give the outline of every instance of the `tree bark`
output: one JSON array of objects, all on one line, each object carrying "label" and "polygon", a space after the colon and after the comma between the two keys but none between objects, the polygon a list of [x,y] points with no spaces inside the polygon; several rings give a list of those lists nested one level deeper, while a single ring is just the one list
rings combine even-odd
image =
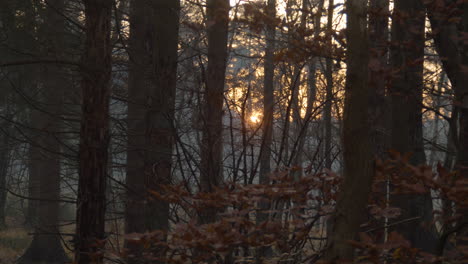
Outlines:
[{"label": "tree bark", "polygon": [[[42,111],[33,108],[34,115],[35,131],[38,135],[32,145],[34,156],[32,173],[38,175],[31,177],[37,180],[38,196],[30,198],[37,199],[37,220],[34,224],[34,234],[32,242],[18,262],[19,264],[40,263],[62,264],[69,261],[61,243],[60,232],[58,227],[59,221],[59,207],[61,175],[60,166],[60,143],[57,139],[57,133],[60,129],[61,123],[60,117],[63,107],[63,100],[62,93],[58,92],[68,86],[67,73],[60,65],[44,65],[41,70],[41,80],[44,88],[39,93],[39,98]],[[65,25],[64,19],[61,15],[65,7],[63,0],[49,0],[43,15],[45,24],[39,25],[41,34],[46,30],[50,35],[46,40],[45,35],[38,36],[43,39],[42,53],[50,57],[54,56],[59,57],[63,56]]]},{"label": "tree bark", "polygon": [[389,0],[371,0],[370,4],[369,18],[370,61],[369,73],[370,97],[370,115],[372,127],[371,137],[374,148],[373,154],[378,158],[384,158],[385,154],[388,150],[389,145],[388,128],[388,101],[386,95],[387,77],[389,73],[388,65],[389,35],[388,25],[389,19]]},{"label": "tree bark", "polygon": [[[276,14],[276,0],[268,0],[266,12],[267,12],[268,20],[265,28],[266,42],[264,62],[263,98],[263,110],[262,133],[262,143],[259,156],[260,162],[260,166],[259,183],[265,185],[270,184],[271,162],[271,150],[273,131],[274,94],[274,77],[275,65],[274,61],[275,39],[275,32],[276,26],[275,22]],[[268,213],[262,212],[270,208],[270,202],[264,201],[259,204],[259,212],[256,220],[259,224],[268,220]],[[269,257],[272,253],[270,247],[261,247],[257,253],[256,259],[257,263],[262,263],[264,257]]]},{"label": "tree bark", "polygon": [[[6,133],[1,133],[0,158],[0,230],[6,228],[6,214],[7,190],[7,178],[10,156],[10,147],[11,141],[9,138],[9,133],[11,125],[5,122],[2,125]],[[0,22],[1,20],[3,34],[9,34],[15,27],[15,20],[11,5],[8,1],[0,3]],[[10,106],[7,99],[8,97],[8,92],[2,92],[2,107],[5,111],[7,120],[11,117],[10,110]],[[10,59],[11,55],[9,52],[2,47],[0,53],[3,59]],[[8,84],[2,81],[0,90],[8,91]]]},{"label": "tree bark", "polygon": [[343,132],[344,158],[344,182],[342,183],[336,206],[336,210],[332,218],[332,226],[329,235],[329,246],[325,252],[325,260],[330,261],[335,261],[339,259],[353,260],[354,248],[348,241],[355,240],[361,224],[366,213],[366,206],[368,201],[373,175],[373,170],[369,138],[368,104],[369,100],[368,73],[368,64],[369,56],[368,51],[367,6],[367,0],[349,0],[346,5],[347,11],[347,64],[346,87]]},{"label": "tree bark", "polygon": [[[207,23],[206,21],[208,44],[208,65],[206,75],[206,82],[203,112],[203,119],[204,123],[201,147],[200,182],[202,192],[211,192],[222,183],[222,143],[223,129],[222,124],[225,74],[227,59],[227,46],[228,32],[229,10],[229,0],[208,0],[206,9],[207,15]],[[202,223],[207,223],[214,222],[216,218],[216,210],[208,209],[202,211],[200,219]]]},{"label": "tree bark", "polygon": [[325,75],[326,83],[326,90],[324,110],[323,114],[324,116],[324,126],[325,130],[324,137],[324,146],[325,168],[331,169],[332,165],[331,155],[332,156],[331,150],[332,136],[332,112],[333,90],[333,64],[331,56],[332,56],[332,38],[333,22],[334,4],[334,0],[328,0],[327,21],[326,34],[327,38],[326,41],[326,45],[330,48],[330,52],[326,59]]},{"label": "tree bark", "polygon": [[105,229],[106,191],[109,136],[109,110],[111,63],[110,25],[113,0],[84,0],[85,14],[85,32],[86,36],[84,52],[82,62],[82,80],[81,84],[82,94],[82,110],[79,153],[79,179],[77,213],[77,223],[75,253],[75,263],[80,264],[103,263],[103,251],[106,239]]},{"label": "tree bark", "polygon": [[[40,133],[31,147],[33,155],[31,156],[34,169],[30,172],[32,179],[38,179],[34,183],[37,190],[33,194],[38,196],[29,197],[36,207],[35,212],[36,216],[35,221],[31,223],[34,229],[33,240],[27,249],[17,262],[20,264],[37,264],[41,263],[60,264],[68,263],[69,259],[64,250],[61,243],[59,224],[60,175],[60,144],[56,139],[56,134],[60,125],[60,119],[56,116],[52,116],[49,114],[39,113],[35,115],[36,133]],[[43,76],[47,79],[43,86],[48,90],[44,92],[44,100],[47,100],[47,107],[43,108],[49,113],[60,113],[60,96],[57,96],[56,90],[63,88],[63,82],[57,80],[64,76],[56,74],[60,72],[57,66],[53,66],[43,71]]]},{"label": "tree bark", "polygon": [[[420,165],[425,163],[425,158],[422,129],[422,105],[423,69],[425,30],[424,31],[425,13],[424,6],[421,0],[414,1],[396,0],[394,5],[392,32],[391,64],[396,73],[392,80],[391,92],[392,104],[392,121],[391,144],[393,149],[401,153],[413,152],[410,163],[414,165]],[[401,209],[401,214],[396,221],[417,217],[420,217],[418,221],[410,221],[396,226],[394,230],[400,233],[411,242],[412,246],[428,252],[434,252],[437,238],[433,228],[424,228],[420,223],[430,223],[432,219],[432,201],[429,189],[425,195],[407,194],[403,195],[399,194],[392,195],[390,199],[392,205]],[[397,175],[411,183],[410,175]]]},{"label": "tree bark", "polygon": [[276,0],[269,0],[268,2],[267,9],[269,20],[265,30],[266,39],[265,58],[263,68],[264,73],[263,86],[263,108],[262,137],[262,148],[260,154],[260,173],[259,184],[268,184],[270,181],[269,175],[271,171],[271,146],[273,134],[273,120],[274,98],[273,91],[274,93],[274,86],[273,82],[275,70],[275,64],[273,60],[275,49],[275,27],[274,19],[276,16]]},{"label": "tree bark", "polygon": [[[387,85],[387,78],[389,74],[389,51],[389,32],[388,28],[389,16],[389,0],[371,0],[369,3],[369,42],[370,46],[369,71],[369,87],[370,91],[369,106],[369,115],[371,127],[371,143],[373,150],[373,158],[378,159],[385,159],[390,144],[390,128],[389,99],[386,95]],[[388,204],[387,193],[388,195],[388,180],[385,178],[381,179],[375,179],[371,196],[371,202],[377,206],[386,207]],[[377,219],[371,217],[371,224],[376,231],[374,233],[377,241],[384,242],[387,229],[377,228],[386,225],[387,219],[383,218]]]},{"label": "tree bark", "polygon": [[[127,170],[128,202],[126,212],[126,233],[136,232],[140,233],[153,230],[168,230],[169,224],[169,206],[168,202],[156,199],[148,191],[161,192],[160,185],[171,184],[172,153],[174,138],[174,115],[177,72],[177,54],[180,0],[167,0],[154,2],[135,0],[131,3],[130,38],[130,88],[128,111],[128,143]],[[130,263],[136,263],[136,258],[130,261]]]},{"label": "tree bark", "polygon": [[6,229],[6,214],[7,190],[8,186],[7,185],[7,178],[9,165],[10,155],[10,144],[9,139],[7,134],[2,134],[2,142],[0,148],[0,205],[0,230]]}]

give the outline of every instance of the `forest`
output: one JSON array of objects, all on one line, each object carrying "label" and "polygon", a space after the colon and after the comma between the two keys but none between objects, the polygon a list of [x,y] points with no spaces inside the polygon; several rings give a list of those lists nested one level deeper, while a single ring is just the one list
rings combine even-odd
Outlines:
[{"label": "forest", "polygon": [[0,0],[0,264],[100,264],[281,263],[285,264],[318,263],[424,263],[443,264],[468,263],[468,0]]}]

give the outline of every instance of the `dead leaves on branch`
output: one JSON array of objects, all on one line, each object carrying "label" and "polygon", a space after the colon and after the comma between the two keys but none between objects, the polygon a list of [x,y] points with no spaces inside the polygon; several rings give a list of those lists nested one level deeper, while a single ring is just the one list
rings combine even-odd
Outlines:
[{"label": "dead leaves on branch", "polygon": [[[317,231],[317,224],[333,212],[338,187],[341,181],[340,177],[329,170],[317,175],[308,175],[297,181],[292,180],[291,169],[275,173],[269,185],[252,184],[248,185],[228,184],[209,193],[189,193],[183,185],[158,185],[158,191],[149,191],[153,199],[164,200],[176,207],[185,209],[177,212],[179,221],[167,232],[158,231],[141,234],[129,234],[126,238],[127,242],[139,245],[149,259],[163,260],[168,263],[202,263],[209,260],[220,262],[233,255],[244,264],[253,261],[255,249],[266,247],[274,248],[275,254],[271,260],[275,263],[285,259],[291,259],[298,254],[302,254],[303,259],[317,259],[324,248],[326,235]],[[391,180],[393,194],[424,194],[434,189],[440,196],[455,202],[457,208],[467,208],[468,180],[461,178],[458,172],[449,172],[439,165],[435,171],[426,165],[415,166],[410,164],[411,154],[401,154],[394,152],[389,160],[376,162],[376,183],[381,186],[374,187],[377,192],[384,182]],[[443,259],[414,248],[402,235],[395,232],[389,233],[385,243],[380,234],[369,231],[369,226],[363,225],[362,232],[357,240],[349,241],[357,250],[356,263],[441,263],[451,257],[447,256]],[[370,203],[368,212],[376,219],[395,219],[400,217],[400,208],[388,207],[387,203]],[[217,221],[207,224],[200,224],[198,220],[204,210],[215,210],[218,214]],[[460,219],[454,216],[450,219],[434,218],[441,222],[455,222]],[[267,215],[266,221],[257,221],[259,213]],[[388,227],[383,226],[378,228],[383,230]],[[156,249],[160,254],[153,255]],[[267,204],[268,208],[261,206]]]},{"label": "dead leaves on branch", "polygon": [[373,263],[377,264],[382,263],[396,263],[400,264],[409,263],[424,263],[428,264],[433,263],[441,263],[442,258],[433,255],[412,247],[409,241],[405,239],[402,235],[396,232],[391,232],[388,234],[388,238],[386,242],[381,242],[377,241],[367,233],[361,232],[359,235],[359,241],[348,241],[359,251],[358,256],[353,263]]},{"label": "dead leaves on branch", "polygon": [[441,197],[453,201],[458,208],[468,208],[468,178],[461,175],[461,171],[467,170],[463,167],[458,167],[458,170],[449,172],[439,163],[434,172],[431,167],[426,165],[419,165],[415,166],[410,164],[411,153],[401,154],[395,152],[391,152],[391,159],[384,161],[376,161],[376,177],[378,181],[382,181],[389,180],[393,187],[392,194],[425,194],[433,190],[438,192]]},{"label": "dead leaves on branch", "polygon": [[[312,240],[323,239],[319,234],[312,232],[320,218],[330,213],[333,209],[331,194],[320,194],[316,190],[325,189],[336,191],[332,186],[337,186],[340,177],[330,172],[317,175],[308,175],[298,181],[294,181],[287,171],[277,173],[271,178],[272,184],[268,185],[255,184],[246,186],[234,184],[215,189],[208,193],[201,192],[194,194],[187,192],[183,184],[175,186],[165,185],[158,186],[160,191],[149,191],[153,199],[163,200],[186,210],[177,216],[182,220],[173,226],[169,232],[158,231],[139,234],[132,233],[126,236],[127,243],[138,245],[145,252],[148,259],[156,259],[163,260],[168,263],[201,263],[214,257],[219,260],[225,259],[228,255],[237,252],[252,256],[252,249],[264,247],[272,247],[280,255],[274,256],[281,259],[289,257],[300,252],[308,252],[315,255],[320,249],[305,251],[301,250]],[[216,210],[218,214],[217,221],[207,224],[200,224],[198,220],[205,210]],[[266,221],[258,221],[256,216],[261,213],[268,216]],[[269,204],[269,208],[263,208],[260,204]],[[159,251],[158,255],[151,254],[155,249]]]}]

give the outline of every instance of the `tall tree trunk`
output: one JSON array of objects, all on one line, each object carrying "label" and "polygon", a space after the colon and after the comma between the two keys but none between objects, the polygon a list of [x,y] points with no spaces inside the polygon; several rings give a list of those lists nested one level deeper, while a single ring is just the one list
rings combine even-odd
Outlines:
[{"label": "tall tree trunk", "polygon": [[[206,9],[207,15],[207,23],[206,21],[208,44],[208,65],[206,75],[206,82],[203,115],[204,122],[201,149],[200,183],[202,192],[210,192],[222,183],[222,144],[223,130],[222,126],[225,73],[226,68],[227,56],[228,23],[229,19],[229,0],[208,0]],[[202,223],[209,223],[215,221],[216,217],[216,210],[208,209],[202,211],[200,219]]]},{"label": "tall tree trunk", "polygon": [[59,66],[47,66],[41,75],[46,78],[44,84],[45,89],[43,98],[47,103],[43,109],[46,109],[48,114],[43,112],[35,114],[36,133],[40,133],[31,147],[33,155],[32,163],[34,168],[31,172],[31,179],[37,179],[33,184],[37,184],[36,196],[30,197],[37,207],[35,210],[36,215],[35,220],[32,224],[34,228],[34,235],[31,243],[25,252],[18,261],[19,264],[33,264],[40,263],[61,264],[68,263],[69,260],[62,246],[61,242],[59,226],[59,218],[60,180],[61,176],[60,171],[60,143],[56,139],[56,134],[60,127],[60,118],[54,114],[60,113],[61,96],[55,92],[63,88],[64,81],[59,79],[64,78],[64,72],[60,70]]},{"label": "tall tree trunk", "polygon": [[[402,153],[412,152],[411,164],[418,165],[425,163],[425,158],[422,129],[422,102],[424,43],[425,36],[424,32],[425,12],[423,4],[420,0],[415,1],[397,0],[394,4],[394,10],[392,28],[391,64],[393,69],[397,72],[392,81],[391,93],[392,103],[392,121],[391,144],[393,149]],[[423,195],[410,194],[400,195],[392,195],[390,199],[392,205],[401,209],[401,214],[398,220],[404,220],[416,217],[421,217],[416,221],[410,221],[397,225],[395,229],[411,242],[412,246],[428,252],[434,252],[436,243],[436,236],[432,228],[424,228],[421,223],[430,223],[432,219],[432,201],[430,191]],[[412,175],[397,175],[403,179]],[[406,180],[411,182],[411,178]]]},{"label": "tall tree trunk", "polygon": [[[28,151],[28,198],[40,197],[39,185],[40,181],[39,164],[39,151],[38,147],[30,143]],[[28,227],[33,227],[37,221],[37,217],[38,201],[35,199],[28,199],[28,204],[27,206],[24,224]],[[37,121],[40,120],[38,111],[31,110],[30,117],[31,123],[31,127],[38,127]],[[30,138],[32,143],[39,141],[37,134],[33,134]]]},{"label": "tall tree trunk", "polygon": [[[369,42],[370,46],[369,71],[369,86],[370,91],[369,106],[369,115],[371,127],[371,144],[373,148],[373,158],[381,159],[385,159],[389,146],[389,128],[390,120],[388,98],[386,95],[387,77],[389,72],[388,65],[388,54],[389,32],[388,27],[389,17],[389,0],[371,0],[369,3]],[[371,195],[371,202],[378,206],[385,207],[388,205],[388,181],[385,177],[384,179],[376,179],[373,185],[373,191]],[[376,228],[374,234],[379,242],[384,242],[386,235],[386,229]],[[385,226],[387,219],[383,218],[377,219],[373,218],[371,224],[375,227]]]},{"label": "tall tree trunk", "polygon": [[8,163],[6,162],[9,158],[4,155],[3,153],[7,153],[6,151],[7,146],[2,144],[3,149],[2,150],[2,158],[5,158],[5,160],[2,160],[2,164],[0,164],[0,218],[0,230],[2,230],[6,228],[6,217],[7,187],[7,179]]},{"label": "tall tree trunk", "polygon": [[[275,31],[276,27],[275,23],[276,13],[276,0],[268,0],[266,9],[268,18],[268,22],[265,29],[266,39],[266,43],[264,63],[263,104],[262,140],[261,150],[259,155],[260,163],[259,183],[266,185],[270,183],[271,163],[271,150],[273,131],[274,94],[274,76],[275,66],[274,61],[275,39]],[[262,211],[266,211],[271,205],[265,201],[259,204],[260,211],[257,216],[257,223],[262,223],[268,219],[268,213]],[[271,256],[271,247],[261,247],[257,253],[257,263],[262,263],[262,258]]]},{"label": "tall tree trunk", "polygon": [[348,241],[355,240],[365,214],[373,176],[373,169],[371,157],[369,134],[368,105],[370,92],[368,86],[368,64],[369,56],[368,51],[367,6],[367,0],[349,0],[346,5],[347,11],[347,64],[346,87],[343,132],[344,158],[344,178],[338,198],[335,212],[332,219],[332,226],[329,235],[329,246],[325,253],[325,260],[332,261],[342,259],[353,260],[354,248]]},{"label": "tall tree trunk", "polygon": [[[23,59],[29,59],[29,54],[37,54],[38,47],[36,30],[37,22],[36,20],[37,10],[34,5],[38,3],[25,0],[19,0],[17,1],[0,1],[0,13],[2,28],[2,35],[6,37],[2,42],[2,49],[4,49],[4,53],[2,53],[2,57],[5,61]],[[4,79],[8,79],[7,87],[11,86],[11,82],[17,88],[27,91],[36,91],[38,81],[37,77],[38,67],[29,65],[23,65],[5,69],[1,71],[9,77]],[[28,200],[24,224],[28,227],[32,227],[37,215],[36,211],[37,207],[37,201],[32,200]],[[28,197],[38,197],[38,184],[39,179],[30,179],[28,181]],[[11,87],[4,90],[6,94],[11,91]],[[24,13],[24,16],[17,16],[18,12]],[[35,135],[29,134],[30,139],[34,139]],[[29,108],[29,105],[22,105],[26,108]],[[33,123],[34,119],[29,122]]]},{"label": "tall tree trunk", "polygon": [[[0,157],[0,231],[7,227],[6,224],[6,213],[7,191],[8,188],[7,183],[8,170],[10,165],[11,144],[10,135],[8,134],[10,130],[8,124],[4,124],[3,126],[6,132],[1,134]],[[5,106],[7,114],[7,118],[8,118],[9,106]]]},{"label": "tall tree trunk", "polygon": [[[4,122],[2,125],[6,133],[1,133],[0,158],[0,230],[6,228],[6,214],[7,190],[7,177],[10,155],[10,146],[9,133],[11,125]],[[4,35],[11,35],[11,31],[15,31],[15,24],[14,13],[12,5],[9,1],[2,1],[0,4],[0,21],[2,26],[1,28]],[[1,95],[5,97],[1,99],[3,108],[7,120],[11,118],[10,109],[7,98],[9,93],[5,92]],[[7,48],[8,47],[0,47],[0,56],[5,60],[11,59],[11,55]],[[0,85],[0,89],[7,92],[9,84],[2,81]],[[6,74],[3,68],[1,73]]]},{"label": "tall tree trunk", "polygon": [[[169,204],[165,201],[152,199],[148,190],[161,192],[160,184],[171,184],[172,152],[175,132],[173,127],[176,85],[178,32],[180,0],[167,0],[153,2],[134,0],[131,5],[130,59],[131,63],[130,74],[130,88],[128,113],[128,142],[127,171],[128,201],[126,213],[126,232],[142,232],[154,230],[167,230],[169,226]],[[132,259],[130,263],[136,263],[137,259]]]},{"label": "tall tree trunk", "polygon": [[370,5],[369,16],[369,29],[370,51],[369,83],[370,87],[370,108],[369,108],[372,127],[371,137],[374,148],[373,154],[378,158],[383,158],[388,149],[389,139],[387,135],[388,117],[386,93],[386,77],[388,73],[388,53],[389,29],[388,31],[389,0],[371,0],[369,4]]},{"label": "tall tree trunk", "polygon": [[[67,74],[60,65],[44,65],[41,71],[41,80],[43,84],[43,88],[39,95],[43,111],[36,109],[32,109],[36,132],[39,134],[31,147],[34,154],[34,169],[30,172],[38,175],[31,177],[37,180],[38,196],[31,198],[37,200],[37,220],[34,224],[35,231],[32,242],[18,262],[19,264],[40,263],[62,264],[69,261],[62,246],[58,224],[59,220],[60,178],[60,143],[57,139],[57,133],[60,129],[63,97],[60,91],[68,85],[66,78]],[[61,14],[65,8],[63,0],[49,0],[43,15],[45,24],[39,26],[41,34],[46,30],[50,34],[49,38],[43,40],[42,53],[49,57],[63,57],[65,22]]]},{"label": "tall tree trunk", "polygon": [[82,61],[82,111],[80,135],[79,160],[79,179],[77,213],[77,222],[75,254],[75,263],[80,264],[103,263],[103,248],[106,240],[105,227],[106,192],[109,133],[109,110],[111,63],[110,25],[113,0],[84,0],[85,12],[85,32],[86,36],[85,49]]},{"label": "tall tree trunk", "polygon": [[326,85],[326,95],[324,109],[324,126],[325,130],[324,137],[324,148],[325,164],[325,168],[331,169],[332,163],[331,156],[332,128],[332,111],[333,89],[333,64],[331,56],[332,56],[332,39],[334,4],[334,0],[328,0],[328,8],[327,21],[326,34],[327,38],[326,41],[326,45],[330,48],[330,52],[326,58],[326,67],[325,71]]}]

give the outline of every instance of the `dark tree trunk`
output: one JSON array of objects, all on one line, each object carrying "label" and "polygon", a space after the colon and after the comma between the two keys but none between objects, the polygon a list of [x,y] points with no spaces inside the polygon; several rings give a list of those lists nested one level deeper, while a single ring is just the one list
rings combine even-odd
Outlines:
[{"label": "dark tree trunk", "polygon": [[[369,104],[369,114],[371,129],[371,144],[373,147],[373,158],[378,159],[385,159],[389,146],[390,117],[389,112],[388,96],[386,96],[387,77],[389,74],[388,60],[389,60],[388,52],[389,34],[388,26],[389,16],[389,0],[371,0],[369,3],[369,42],[370,46],[369,79],[369,87],[370,91]],[[371,195],[371,203],[381,207],[386,207],[388,203],[387,194],[388,181],[386,178],[376,179],[373,185],[373,191]],[[371,225],[375,230],[374,235],[379,242],[383,242],[385,238],[385,234],[386,230],[378,227],[384,226],[386,221],[384,218],[377,219],[371,218]]]},{"label": "dark tree trunk", "polygon": [[[40,160],[39,155],[39,150],[37,146],[32,146],[34,145],[30,143],[28,151],[28,197],[36,197],[36,198],[40,196],[39,187],[40,177],[38,160]],[[37,212],[38,204],[37,200],[33,199],[29,199],[26,211],[25,219],[24,223],[26,227],[33,227],[37,221]],[[39,120],[39,115],[37,111],[31,110],[30,118],[31,120],[31,127],[38,127],[37,121]],[[38,142],[38,135],[32,135],[30,138],[31,142]]]},{"label": "dark tree trunk", "polygon": [[344,181],[339,192],[335,212],[332,218],[329,236],[329,246],[325,252],[325,259],[329,261],[335,261],[339,259],[354,260],[354,247],[347,241],[356,239],[365,215],[373,177],[373,171],[371,151],[369,136],[369,124],[368,105],[370,92],[368,86],[368,62],[369,58],[367,20],[367,0],[349,0],[347,4],[347,41],[348,45],[347,56],[347,64],[346,87],[343,132],[344,158]]},{"label": "dark tree trunk", "polygon": [[[265,29],[266,41],[264,64],[263,100],[262,142],[261,149],[259,154],[260,164],[260,168],[259,183],[266,185],[270,183],[271,163],[271,150],[273,131],[274,94],[274,72],[275,66],[274,62],[275,38],[275,32],[276,26],[273,19],[276,18],[276,0],[268,0],[267,7],[267,14],[269,19]],[[265,201],[259,204],[259,208],[261,212],[259,212],[256,220],[258,224],[268,220],[268,213],[262,212],[268,209],[271,205]],[[262,263],[264,257],[270,256],[272,252],[270,247],[261,247],[257,253],[257,263]]]},{"label": "dark tree trunk", "polygon": [[[59,91],[65,88],[68,83],[66,79],[67,74],[60,65],[44,65],[41,71],[41,79],[43,86],[39,94],[43,111],[36,109],[32,110],[37,136],[31,147],[34,154],[32,178],[39,180],[33,184],[37,184],[38,196],[30,198],[38,199],[36,212],[38,221],[34,223],[34,236],[32,242],[18,263],[23,264],[42,263],[61,264],[69,261],[62,246],[58,224],[60,191],[60,143],[57,139],[57,133],[60,129],[63,97]],[[63,56],[65,22],[60,12],[64,11],[64,0],[50,0],[43,15],[45,24],[39,26],[42,32],[46,31],[51,34],[46,40],[42,34],[43,52],[46,56],[54,56],[59,57]]]},{"label": "dark tree trunk", "polygon": [[[324,116],[324,146],[325,168],[331,169],[332,163],[331,154],[332,132],[332,112],[333,90],[333,62],[331,57],[332,55],[330,51],[326,59],[325,75],[326,83],[326,90],[324,110],[323,114]],[[334,9],[334,0],[328,0],[327,20],[326,35],[327,37],[326,42],[331,52],[332,44],[333,17]]]},{"label": "dark tree trunk", "polygon": [[[206,82],[203,111],[203,131],[201,147],[200,181],[202,192],[211,192],[222,183],[222,145],[223,129],[222,125],[223,113],[224,84],[227,59],[227,46],[228,32],[229,10],[229,0],[208,0],[206,9],[207,15],[207,23],[206,21],[208,44],[208,65],[206,75]],[[201,212],[200,219],[202,223],[207,223],[214,222],[216,218],[216,210],[208,209]]]},{"label": "dark tree trunk", "polygon": [[[38,3],[31,1],[19,0],[17,1],[0,1],[0,15],[2,27],[1,30],[3,38],[2,41],[2,52],[1,56],[4,61],[9,61],[25,59],[29,59],[29,54],[37,54],[37,35],[35,29],[37,25],[36,17],[37,11],[34,5]],[[3,68],[2,73],[6,75],[1,79],[7,83],[2,89],[4,96],[12,92],[13,88],[19,88],[25,91],[36,91],[38,82],[37,75],[37,66],[25,65],[21,65],[13,67]],[[37,216],[36,212],[37,206],[36,201],[28,200],[25,216],[25,221],[24,223],[26,227],[31,227]],[[38,197],[38,179],[32,179],[32,182],[28,180],[28,196],[33,196]],[[23,12],[25,16],[15,16],[19,12]],[[32,132],[28,136],[33,140],[35,136]],[[30,105],[21,105],[25,108],[29,108]],[[31,118],[30,125],[34,122]],[[15,97],[11,96],[9,100]]]},{"label": "dark tree trunk", "polygon": [[[5,122],[2,124],[6,133],[1,133],[0,158],[0,230],[6,228],[6,211],[7,193],[7,173],[8,171],[10,150],[9,129],[10,125]],[[13,9],[9,1],[2,1],[0,4],[0,21],[2,25],[2,33],[11,35],[11,31],[14,30],[15,19],[14,18]],[[8,103],[6,99],[9,96],[4,92],[3,95],[6,98],[1,98],[3,108],[5,109],[6,117],[8,120],[10,117],[9,111],[10,112]],[[0,49],[0,56],[7,61],[11,56],[6,48],[2,47]],[[0,90],[6,91],[8,88],[8,84],[2,81],[0,85]]]},{"label": "dark tree trunk", "polygon": [[388,124],[387,119],[389,119],[386,92],[387,81],[386,80],[389,73],[388,64],[388,52],[389,32],[388,28],[389,0],[370,0],[369,19],[370,61],[369,74],[370,96],[370,114],[372,129],[371,133],[372,143],[374,147],[373,154],[378,158],[384,158],[385,154],[388,150],[389,141],[387,128]]},{"label": "dark tree trunk", "polygon": [[[0,155],[0,230],[6,228],[6,214],[7,190],[8,186],[7,185],[7,181],[8,171],[10,163],[11,145],[10,147],[11,141],[8,134],[10,130],[8,124],[4,124],[6,132],[1,134]],[[8,106],[3,106],[7,109],[6,111],[8,112]]]},{"label": "dark tree trunk", "polygon": [[[59,128],[60,120],[58,116],[38,112],[35,116],[36,133],[40,133],[31,147],[33,155],[31,156],[34,169],[30,171],[31,175],[30,179],[36,180],[29,184],[34,184],[35,191],[30,199],[34,202],[35,207],[35,220],[31,223],[34,229],[34,234],[33,239],[29,247],[18,261],[19,264],[26,264],[43,263],[58,264],[67,263],[69,260],[62,246],[58,224],[60,189],[60,158],[58,154],[60,150],[60,144],[56,139],[56,133]],[[60,98],[55,91],[63,88],[63,82],[57,80],[64,75],[57,75],[61,71],[56,67],[52,66],[43,71],[43,76],[47,78],[44,84],[45,89],[43,98],[47,101],[47,106],[43,108],[49,113],[60,113]]]},{"label": "dark tree trunk", "polygon": [[[69,260],[62,246],[58,224],[60,189],[60,159],[57,153],[60,151],[60,145],[54,134],[59,129],[59,119],[55,116],[46,116],[43,112],[42,115],[37,116],[38,120],[36,123],[39,127],[35,127],[40,134],[32,147],[34,153],[33,157],[34,169],[31,178],[37,179],[37,196],[30,197],[37,207],[35,211],[36,216],[35,220],[32,224],[34,228],[34,234],[33,239],[28,248],[18,261],[19,264],[37,264],[42,263],[59,264],[68,263]],[[45,99],[48,99],[47,108],[50,113],[57,113],[57,97],[53,96],[56,93],[49,91],[45,91]],[[49,83],[45,83],[46,89],[52,89],[55,91],[63,87],[54,87]],[[49,80],[54,80],[54,76],[43,75],[49,77]],[[58,72],[54,70],[54,75]]]},{"label": "dark tree trunk", "polygon": [[[425,16],[425,10],[421,0],[414,1],[396,0],[394,7],[392,31],[391,64],[396,73],[392,80],[391,92],[392,104],[392,121],[391,144],[393,149],[401,153],[413,153],[410,162],[414,165],[420,165],[425,163],[425,157],[422,130],[422,99],[424,46],[425,32],[424,28]],[[425,195],[410,194],[404,195],[397,194],[390,197],[392,205],[401,209],[401,214],[398,220],[420,217],[417,221],[410,221],[396,226],[394,230],[400,233],[411,242],[412,246],[428,252],[434,252],[437,238],[433,228],[423,228],[422,223],[430,223],[432,219],[432,201],[429,189]],[[398,175],[411,183],[410,175]]]},{"label": "dark tree trunk", "polygon": [[145,159],[146,153],[145,126],[146,128],[145,119],[146,113],[149,103],[147,99],[152,73],[151,65],[152,61],[152,45],[145,45],[153,43],[152,33],[154,17],[151,16],[151,11],[149,7],[148,1],[141,1],[135,0],[130,3],[130,27],[129,50],[130,67],[129,76],[129,86],[128,113],[127,122],[128,126],[127,159],[127,168],[126,183],[128,187],[127,196],[126,221],[126,227],[125,232],[129,233],[134,232],[142,233],[146,231],[144,212],[145,208],[146,191],[145,180]]},{"label": "dark tree trunk", "polygon": [[[169,204],[165,201],[154,199],[148,190],[161,192],[160,184],[171,184],[172,152],[175,132],[173,123],[174,115],[176,83],[179,16],[180,0],[168,0],[152,2],[136,0],[131,3],[130,62],[131,60],[128,115],[128,144],[127,169],[128,203],[126,213],[126,233],[156,230],[167,230],[169,225]],[[128,260],[135,264],[137,259]]]},{"label": "dark tree trunk", "polygon": [[111,63],[111,53],[112,47],[110,41],[111,12],[113,4],[113,0],[84,0],[85,12],[85,32],[86,36],[84,53],[82,61],[82,80],[81,84],[82,94],[82,110],[79,153],[79,178],[77,212],[77,223],[75,253],[75,263],[80,264],[103,263],[103,249],[105,245],[106,237],[105,231],[106,191],[109,136],[109,110]]}]

